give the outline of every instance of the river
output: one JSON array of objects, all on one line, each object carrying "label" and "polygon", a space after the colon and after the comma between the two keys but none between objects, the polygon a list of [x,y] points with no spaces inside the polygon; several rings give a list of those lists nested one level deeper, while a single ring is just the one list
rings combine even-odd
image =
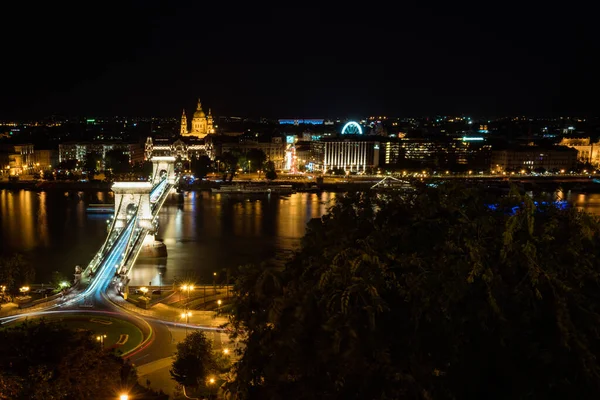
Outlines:
[{"label": "river", "polygon": [[[169,284],[176,280],[188,280],[200,283],[212,283],[215,271],[219,282],[227,276],[223,271],[248,263],[285,259],[300,246],[307,222],[324,214],[335,198],[335,193],[298,193],[288,196],[264,196],[248,198],[203,192],[187,192],[183,194],[171,193],[159,213],[159,237],[167,246],[169,256],[165,259],[139,259],[132,271],[132,285]],[[0,190],[0,243],[2,254],[21,253],[36,267],[36,283],[48,282],[54,270],[68,277],[72,276],[75,265],[85,266],[102,244],[107,234],[107,215],[86,214],[87,203],[109,203],[113,201],[112,192],[45,192]]]},{"label": "river", "polygon": [[[298,193],[288,196],[267,196],[248,198],[204,192],[187,192],[183,194],[170,194],[159,215],[159,237],[167,246],[169,256],[165,259],[139,259],[132,272],[132,285],[169,284],[176,280],[188,280],[200,283],[212,283],[215,271],[219,282],[225,278],[223,271],[248,263],[257,263],[270,260],[284,260],[299,248],[308,221],[324,214],[335,198],[335,193]],[[104,241],[107,231],[107,215],[86,214],[86,206],[89,202],[96,203],[113,202],[112,192],[45,192],[0,190],[0,243],[2,254],[21,253],[36,267],[36,283],[48,282],[54,270],[70,278],[76,265],[86,265]],[[561,196],[580,209],[600,215],[600,194],[582,194],[569,192]]]}]

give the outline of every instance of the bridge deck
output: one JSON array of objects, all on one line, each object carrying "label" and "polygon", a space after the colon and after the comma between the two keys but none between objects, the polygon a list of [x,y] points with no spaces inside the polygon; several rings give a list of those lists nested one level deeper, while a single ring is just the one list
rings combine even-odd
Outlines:
[{"label": "bridge deck", "polygon": [[[139,227],[137,221],[137,214],[131,216],[123,227],[117,228],[113,219],[107,238],[84,272],[84,276],[89,277],[85,281],[86,287],[79,298],[97,295],[105,290],[112,280],[116,272],[128,272],[135,262],[140,251],[142,244],[150,229]],[[174,185],[168,183],[167,179],[164,179],[153,187],[150,193],[151,210],[153,219],[157,218],[159,212]],[[117,214],[121,205],[115,204],[115,214]]]}]

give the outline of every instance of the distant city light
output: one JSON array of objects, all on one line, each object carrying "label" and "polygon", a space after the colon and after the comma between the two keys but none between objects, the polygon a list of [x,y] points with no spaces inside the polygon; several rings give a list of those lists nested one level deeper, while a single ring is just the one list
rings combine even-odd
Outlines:
[{"label": "distant city light", "polygon": [[485,139],[482,137],[462,137],[462,140],[465,141],[482,141]]}]

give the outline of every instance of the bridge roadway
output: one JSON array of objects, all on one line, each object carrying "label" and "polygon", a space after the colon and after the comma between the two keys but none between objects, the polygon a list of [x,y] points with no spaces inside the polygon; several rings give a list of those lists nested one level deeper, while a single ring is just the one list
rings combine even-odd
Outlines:
[{"label": "bridge roadway", "polygon": [[[137,248],[143,241],[149,230],[137,227],[137,214],[132,214],[122,229],[115,231],[114,222],[105,242],[86,270],[96,266],[96,272],[83,287],[68,294],[62,299],[56,302],[43,303],[34,309],[24,309],[22,313],[0,318],[0,324],[6,324],[20,319],[40,317],[45,315],[77,313],[92,313],[121,318],[139,327],[144,334],[144,341],[140,346],[124,356],[131,359],[134,365],[140,366],[146,364],[160,363],[163,367],[160,379],[164,386],[172,383],[168,378],[168,368],[176,346],[177,338],[184,338],[184,329],[200,329],[208,331],[215,335],[214,339],[220,341],[221,329],[210,326],[201,326],[170,321],[133,312],[118,305],[122,299],[116,290],[116,285],[112,284],[117,268],[121,266],[132,266],[137,256]],[[150,194],[153,220],[157,216],[173,185],[168,184],[165,179],[153,188]]]}]

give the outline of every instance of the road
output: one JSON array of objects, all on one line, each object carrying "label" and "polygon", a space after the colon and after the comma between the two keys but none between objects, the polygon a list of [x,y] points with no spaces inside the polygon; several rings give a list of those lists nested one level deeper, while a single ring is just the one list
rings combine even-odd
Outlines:
[{"label": "road", "polygon": [[[146,379],[150,380],[152,388],[173,395],[175,391],[175,382],[170,379],[169,371],[177,343],[184,339],[188,330],[197,329],[206,330],[209,337],[214,340],[217,350],[221,345],[224,335],[221,329],[191,323],[187,325],[180,322],[174,322],[172,318],[161,318],[161,313],[155,313],[151,316],[143,314],[142,310],[125,302],[117,292],[114,278],[116,269],[124,262],[133,230],[138,229],[135,216],[132,216],[117,237],[109,242],[110,250],[101,261],[94,277],[83,283],[81,288],[73,291],[57,301],[42,304],[31,309],[24,309],[22,313],[10,316],[0,317],[0,324],[5,324],[26,318],[34,318],[63,313],[95,313],[122,319],[139,327],[144,337],[142,345],[123,356],[139,368],[140,383],[145,384]],[[163,190],[169,187],[165,180],[152,191],[151,198],[154,202],[160,201]]]}]

